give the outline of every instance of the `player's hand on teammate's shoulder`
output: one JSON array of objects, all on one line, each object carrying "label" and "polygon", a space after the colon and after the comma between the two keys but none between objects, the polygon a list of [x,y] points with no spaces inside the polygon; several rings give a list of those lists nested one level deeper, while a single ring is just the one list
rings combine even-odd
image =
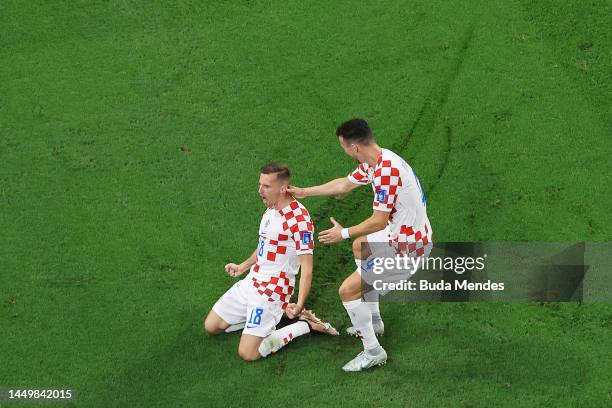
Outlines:
[{"label": "player's hand on teammate's shoulder", "polygon": [[229,263],[225,265],[225,272],[229,275],[233,277],[236,277],[241,275],[245,271],[241,271],[240,265],[238,265],[234,263]]},{"label": "player's hand on teammate's shoulder", "polygon": [[303,306],[301,306],[295,303],[289,303],[286,308],[285,312],[288,318],[293,319],[298,317],[302,311],[303,310]]},{"label": "player's hand on teammate's shoulder", "polygon": [[320,242],[327,244],[338,242],[342,240],[342,236],[341,232],[344,227],[338,223],[333,217],[330,217],[330,220],[334,226],[331,228],[320,232],[318,237]]},{"label": "player's hand on teammate's shoulder", "polygon": [[287,188],[287,192],[297,199],[301,199],[306,197],[306,192],[304,188],[297,187],[295,186],[289,185]]}]

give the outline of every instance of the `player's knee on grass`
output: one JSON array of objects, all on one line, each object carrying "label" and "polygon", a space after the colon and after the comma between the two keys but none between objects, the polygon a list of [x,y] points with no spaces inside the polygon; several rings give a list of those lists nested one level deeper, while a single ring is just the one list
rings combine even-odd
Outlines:
[{"label": "player's knee on grass", "polygon": [[261,356],[259,353],[258,348],[246,347],[241,344],[238,349],[238,353],[241,359],[248,362],[258,360]]},{"label": "player's knee on grass", "polygon": [[204,322],[204,329],[208,335],[216,335],[221,333],[226,329],[222,325],[219,317],[212,310],[207,316]]},{"label": "player's knee on grass", "polygon": [[215,324],[211,322],[211,319],[207,316],[204,321],[203,328],[206,333],[210,335],[215,335],[220,333],[219,329],[215,325]]},{"label": "player's knee on grass", "polygon": [[264,338],[244,333],[242,334],[238,349],[238,353],[241,359],[245,361],[254,361],[260,358],[259,348]]}]

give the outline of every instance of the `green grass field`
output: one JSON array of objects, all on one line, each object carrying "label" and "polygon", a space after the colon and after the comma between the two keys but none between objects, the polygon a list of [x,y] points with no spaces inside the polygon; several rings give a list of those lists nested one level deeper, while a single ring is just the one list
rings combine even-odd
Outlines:
[{"label": "green grass field", "polygon": [[[612,241],[610,201],[612,194],[612,2],[604,0],[349,2],[132,2],[128,1],[22,2],[7,0],[0,5],[0,387],[74,387],[79,407],[264,406],[398,406],[484,407],[499,406],[604,407],[612,405],[612,303],[417,303],[381,305],[387,331],[382,341],[391,358],[384,368],[347,376],[339,368],[361,349],[357,340],[349,338],[302,337],[272,357],[250,364],[238,359],[238,334],[209,338],[202,332],[202,318],[233,281],[222,270],[227,261],[242,261],[255,248],[262,205],[257,193],[259,167],[270,159],[289,163],[297,185],[314,185],[348,173],[353,167],[338,145],[334,130],[341,121],[357,115],[368,119],[380,144],[401,153],[417,171],[427,194],[429,216],[438,241]],[[350,323],[336,293],[340,282],[354,268],[348,242],[330,247],[316,246],[314,286],[309,305],[343,329]],[[305,200],[319,231],[329,226],[329,215],[350,226],[371,212],[371,190],[364,188],[342,199],[311,198]]]}]

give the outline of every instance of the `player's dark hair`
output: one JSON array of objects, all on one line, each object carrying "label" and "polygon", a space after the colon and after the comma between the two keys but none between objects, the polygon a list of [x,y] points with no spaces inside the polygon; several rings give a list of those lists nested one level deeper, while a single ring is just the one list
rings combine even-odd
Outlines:
[{"label": "player's dark hair", "polygon": [[342,136],[345,141],[352,143],[358,143],[366,145],[370,143],[373,139],[372,131],[366,121],[358,118],[354,118],[343,123],[337,128],[336,133],[338,137]]},{"label": "player's dark hair", "polygon": [[284,181],[288,181],[291,177],[291,173],[288,166],[285,164],[276,162],[272,162],[265,165],[261,168],[261,174],[276,174],[278,180]]}]

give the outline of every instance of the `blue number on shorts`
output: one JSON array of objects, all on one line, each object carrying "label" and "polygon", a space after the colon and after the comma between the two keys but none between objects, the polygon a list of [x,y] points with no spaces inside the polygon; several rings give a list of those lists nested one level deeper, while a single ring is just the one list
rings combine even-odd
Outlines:
[{"label": "blue number on shorts", "polygon": [[260,242],[259,250],[258,252],[258,256],[263,256],[265,242],[266,241],[262,239]]},{"label": "blue number on shorts", "polygon": [[263,308],[257,308],[252,311],[248,323],[251,324],[256,325],[260,325],[263,312]]},{"label": "blue number on shorts", "polygon": [[417,176],[415,171],[413,169],[413,173],[419,189],[421,193],[421,200],[424,205],[426,203],[426,199],[425,194],[423,190],[420,182]]}]

